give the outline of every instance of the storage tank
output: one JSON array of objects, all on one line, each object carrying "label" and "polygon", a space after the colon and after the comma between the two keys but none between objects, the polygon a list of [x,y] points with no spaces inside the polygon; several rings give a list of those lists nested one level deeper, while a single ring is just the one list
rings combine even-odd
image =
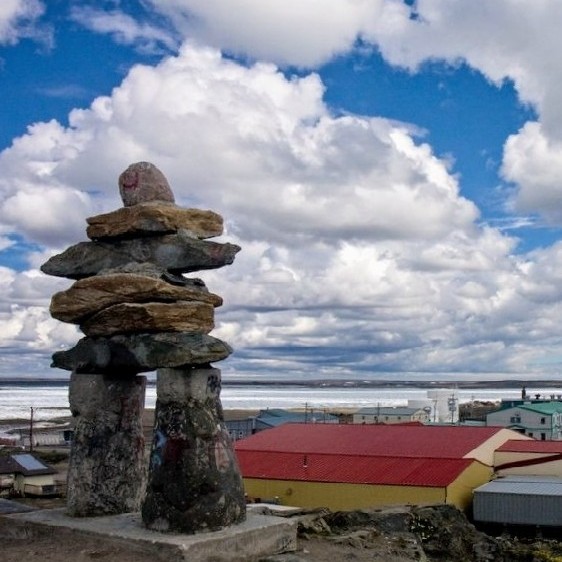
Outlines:
[{"label": "storage tank", "polygon": [[431,390],[427,392],[428,398],[432,405],[432,421],[435,421],[445,423],[456,423],[459,419],[459,403],[457,391],[450,389],[440,389],[438,390]]}]

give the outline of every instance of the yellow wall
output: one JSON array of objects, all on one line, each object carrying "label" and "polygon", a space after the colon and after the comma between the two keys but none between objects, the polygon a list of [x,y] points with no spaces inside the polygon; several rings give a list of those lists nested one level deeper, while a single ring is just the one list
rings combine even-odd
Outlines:
[{"label": "yellow wall", "polygon": [[378,505],[445,503],[445,488],[439,488],[404,486],[381,486],[357,484],[346,484],[272,480],[245,478],[244,482],[246,492],[251,499],[258,498],[269,501],[278,496],[280,504],[303,507],[326,507],[332,510],[348,510],[372,507]]},{"label": "yellow wall", "polygon": [[492,468],[478,462],[474,462],[463,471],[455,481],[448,486],[447,491],[447,498],[446,503],[452,504],[461,509],[466,509],[472,503],[473,493],[474,489],[490,481],[493,473]]},{"label": "yellow wall", "polygon": [[278,497],[279,504],[303,507],[326,507],[332,510],[351,510],[385,505],[424,504],[451,503],[463,510],[472,502],[472,493],[475,488],[489,481],[492,474],[492,469],[475,461],[447,488],[412,486],[400,486],[290,481],[244,478],[245,490],[250,499],[259,498],[264,501],[271,501]]}]

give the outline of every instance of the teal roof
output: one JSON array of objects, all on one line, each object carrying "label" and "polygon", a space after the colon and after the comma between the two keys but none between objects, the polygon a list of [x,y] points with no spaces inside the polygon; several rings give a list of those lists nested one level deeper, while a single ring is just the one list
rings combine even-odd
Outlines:
[{"label": "teal roof", "polygon": [[519,408],[548,415],[551,415],[555,413],[562,413],[562,402],[558,401],[551,402],[547,402],[527,404],[523,404],[517,407]]},{"label": "teal roof", "polygon": [[256,416],[256,422],[270,427],[276,427],[288,423],[311,423],[316,422],[321,423],[325,422],[332,423],[338,423],[339,419],[338,416],[325,412],[320,409],[315,410],[309,409],[305,412],[299,412],[280,409],[268,409],[266,410],[261,410],[258,416]]}]

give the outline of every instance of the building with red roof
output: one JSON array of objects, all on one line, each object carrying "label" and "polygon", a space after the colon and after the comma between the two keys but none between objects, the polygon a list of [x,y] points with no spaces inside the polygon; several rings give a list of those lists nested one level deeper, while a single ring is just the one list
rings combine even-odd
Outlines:
[{"label": "building with red roof", "polygon": [[494,457],[494,468],[498,475],[551,476],[562,478],[562,441],[509,440],[496,450]]},{"label": "building with red roof", "polygon": [[444,426],[287,424],[237,442],[236,450],[248,495],[255,499],[275,500],[282,504],[309,507],[328,507],[332,509],[356,509],[381,505],[406,504],[451,503],[463,509],[470,503],[472,490],[491,478],[494,450],[510,439],[529,439],[522,435],[504,428]]}]

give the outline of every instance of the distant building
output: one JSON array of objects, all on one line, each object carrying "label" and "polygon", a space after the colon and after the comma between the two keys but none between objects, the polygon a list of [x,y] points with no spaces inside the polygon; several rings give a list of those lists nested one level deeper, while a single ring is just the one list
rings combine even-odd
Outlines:
[{"label": "distant building", "polygon": [[256,432],[255,417],[247,417],[249,418],[240,419],[226,420],[225,424],[232,440],[235,441],[248,437]]},{"label": "distant building", "polygon": [[63,485],[55,480],[56,470],[48,466],[31,454],[14,454],[0,457],[0,490],[12,491],[20,495],[33,495],[38,496],[51,495],[55,495],[63,491]]},{"label": "distant building", "polygon": [[247,493],[250,498],[303,507],[327,507],[333,510],[351,510],[383,505],[448,503],[464,509],[471,503],[473,489],[491,479],[494,450],[509,439],[529,439],[518,433],[501,428],[447,426],[351,424],[342,425],[320,424],[286,424],[237,442],[236,450]]},{"label": "distant building", "polygon": [[554,476],[562,479],[562,440],[547,441],[525,440],[509,440],[502,445],[494,452],[494,469],[499,476],[516,475]]},{"label": "distant building", "polygon": [[426,423],[430,421],[430,417],[431,409],[407,407],[403,406],[380,406],[372,408],[362,408],[353,414],[353,424],[375,424],[380,423],[389,424],[415,422]]},{"label": "distant building", "polygon": [[260,411],[258,415],[240,420],[226,420],[225,423],[231,437],[234,441],[245,438],[256,433],[267,429],[271,429],[287,423],[324,423],[335,424],[339,423],[339,419],[337,415],[331,414],[323,410],[308,409],[305,411],[295,411],[280,409],[267,409]]},{"label": "distant building", "polygon": [[488,413],[486,417],[486,422],[487,426],[496,426],[509,428],[524,434],[535,439],[542,440],[558,440],[562,439],[562,401],[519,401],[516,405],[510,406],[504,406],[493,412]]},{"label": "distant building", "polygon": [[339,420],[338,416],[327,412],[321,409],[308,409],[304,411],[296,411],[280,409],[268,409],[261,410],[258,416],[256,416],[256,427],[257,431],[274,428],[287,423],[324,424],[338,424]]}]

